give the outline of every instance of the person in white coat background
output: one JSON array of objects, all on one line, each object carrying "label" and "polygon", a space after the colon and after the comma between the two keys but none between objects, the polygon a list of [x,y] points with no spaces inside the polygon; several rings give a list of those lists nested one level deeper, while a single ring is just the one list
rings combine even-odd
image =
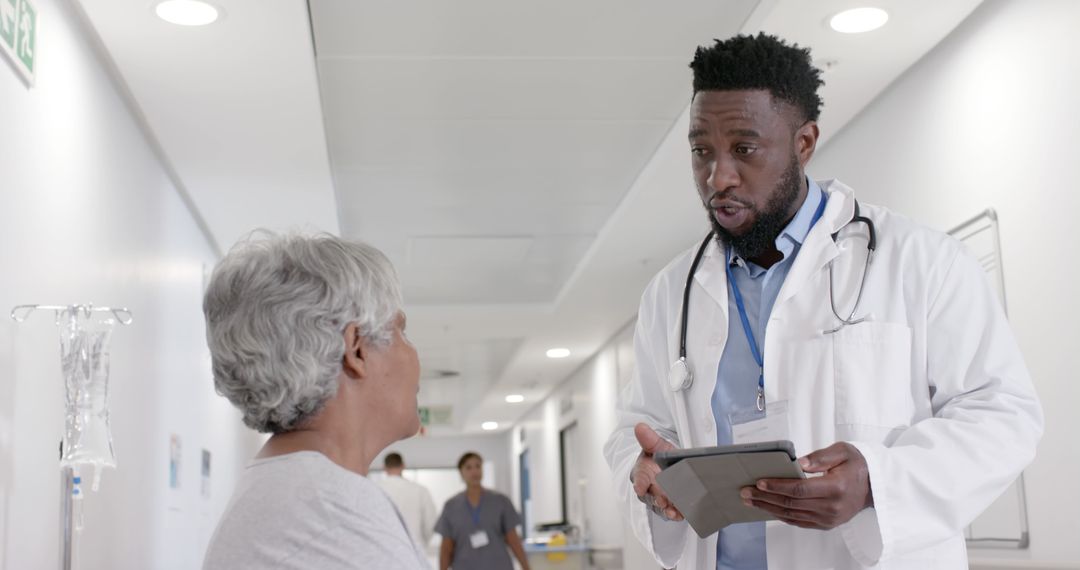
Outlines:
[{"label": "person in white coat background", "polygon": [[419,483],[404,478],[405,461],[398,452],[390,452],[384,458],[384,469],[386,477],[379,482],[380,488],[389,496],[403,518],[411,536],[420,550],[425,552],[432,537],[437,519],[437,513],[430,491]]},{"label": "person in white coat background", "polygon": [[[1020,351],[980,265],[954,240],[888,210],[856,201],[853,191],[838,181],[812,182],[804,172],[818,141],[820,71],[813,67],[809,51],[763,34],[719,40],[695,53],[689,135],[693,175],[713,232],[703,242],[677,257],[652,280],[642,297],[635,333],[635,374],[618,405],[618,424],[604,451],[635,535],[665,568],[713,569],[967,568],[963,529],[1010,485],[1032,458],[1043,428],[1042,412]],[[706,539],[698,538],[656,482],[655,452],[672,449],[767,440],[791,439],[808,480],[764,480],[742,490],[743,502],[771,513],[776,521],[731,525]]]}]

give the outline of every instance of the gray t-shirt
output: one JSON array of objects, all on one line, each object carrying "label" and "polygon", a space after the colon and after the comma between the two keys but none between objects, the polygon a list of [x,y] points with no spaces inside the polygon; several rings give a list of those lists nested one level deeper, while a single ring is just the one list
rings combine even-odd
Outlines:
[{"label": "gray t-shirt", "polygon": [[[448,500],[434,530],[444,537],[452,540],[455,545],[451,565],[454,570],[511,570],[513,566],[504,536],[521,523],[520,517],[507,497],[499,493],[485,489],[478,506],[474,508],[468,502],[464,491]],[[487,542],[486,546],[474,547],[472,537],[479,531],[486,533]]]},{"label": "gray t-shirt", "polygon": [[375,483],[334,463],[319,452],[305,451],[253,461],[246,469],[210,542],[203,566],[203,570],[290,569],[408,569],[430,569],[425,557],[415,546],[393,504]]}]

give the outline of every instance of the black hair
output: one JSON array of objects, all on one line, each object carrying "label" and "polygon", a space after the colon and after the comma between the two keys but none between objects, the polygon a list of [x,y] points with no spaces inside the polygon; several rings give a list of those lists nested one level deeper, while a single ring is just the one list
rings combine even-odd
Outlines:
[{"label": "black hair", "polygon": [[740,35],[724,40],[715,40],[715,45],[708,47],[698,47],[690,67],[693,71],[693,94],[703,91],[753,90],[768,90],[774,99],[789,103],[801,112],[803,121],[814,121],[818,119],[823,101],[816,91],[824,83],[821,77],[821,71],[813,66],[809,49],[800,47],[796,44],[789,45],[775,36],[760,33],[756,36]]},{"label": "black hair", "polygon": [[468,460],[472,458],[476,458],[478,460],[482,463],[483,461],[482,457],[476,452],[469,451],[462,455],[458,463],[458,470],[461,471]]},{"label": "black hair", "polygon": [[404,466],[404,462],[402,457],[399,453],[394,452],[387,454],[384,458],[384,467],[388,469],[393,469],[400,468]]}]

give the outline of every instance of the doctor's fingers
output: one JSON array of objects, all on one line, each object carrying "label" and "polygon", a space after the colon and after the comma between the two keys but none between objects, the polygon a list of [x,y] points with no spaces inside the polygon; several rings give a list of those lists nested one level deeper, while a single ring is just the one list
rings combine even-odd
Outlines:
[{"label": "doctor's fingers", "polygon": [[[803,528],[824,529],[830,529],[841,524],[840,517],[840,510],[835,502],[823,499],[796,500],[784,497],[774,503],[759,499],[743,501],[749,505],[767,512],[773,515],[783,522]],[[790,502],[786,504],[776,504],[786,502],[782,499]]]},{"label": "doctor's fingers", "polygon": [[[759,492],[748,499],[744,497],[744,504],[749,502],[751,506],[763,509],[778,515],[787,511],[814,514],[813,520],[825,521],[834,519],[840,516],[843,510],[843,506],[840,501],[830,498],[797,499],[786,496]],[[793,518],[806,518],[810,515],[789,515]]]},{"label": "doctor's fingers", "polygon": [[745,503],[771,513],[779,518],[812,523],[818,526],[809,527],[828,529],[833,528],[850,520],[866,506],[858,493],[840,493],[823,497],[798,498],[787,495],[766,492],[750,487],[743,489],[740,493]]},{"label": "doctor's fingers", "polygon": [[646,494],[651,487],[655,485],[656,476],[661,470],[652,458],[642,453],[637,460],[631,472],[631,480],[636,495],[640,497]]},{"label": "doctor's fingers", "polygon": [[655,514],[668,521],[681,521],[684,519],[683,514],[673,507],[669,507],[665,509],[662,509],[654,505],[649,505],[649,509]]},{"label": "doctor's fingers", "polygon": [[663,509],[673,508],[673,504],[670,499],[662,489],[655,483],[649,487],[648,492],[649,496],[653,497],[654,504]]},{"label": "doctor's fingers", "polygon": [[665,520],[678,522],[684,520],[684,516],[682,514],[678,509],[673,506],[670,506],[657,513],[665,519]]},{"label": "doctor's fingers", "polygon": [[[663,494],[654,494],[650,493],[638,499],[645,503],[652,512],[666,520],[673,521],[680,521],[684,519],[682,514]],[[656,493],[662,493],[657,488]]]},{"label": "doctor's fingers", "polygon": [[671,450],[677,448],[674,444],[663,438],[647,424],[642,422],[635,425],[634,433],[639,445],[645,454],[651,455],[661,451]]},{"label": "doctor's fingers", "polygon": [[656,507],[660,509],[664,509],[671,506],[670,500],[662,490],[654,483],[649,486],[644,493],[637,493],[637,498],[642,502],[651,507]]},{"label": "doctor's fingers", "polygon": [[857,512],[874,504],[868,469],[863,456],[859,455],[830,469],[823,476],[806,479],[766,479],[758,481],[756,487],[748,487],[743,489],[754,495],[761,492],[789,497],[793,499],[811,499],[818,498],[832,500],[841,509],[843,522],[854,516]]},{"label": "doctor's fingers", "polygon": [[767,494],[778,495],[798,499],[825,498],[835,498],[843,495],[844,479],[829,475],[805,479],[763,479],[758,481],[756,487],[745,487],[740,491],[744,495],[748,491],[754,496],[761,494]]},{"label": "doctor's fingers", "polygon": [[799,460],[800,465],[806,472],[813,473],[826,472],[843,464],[850,461],[857,461],[865,465],[865,459],[856,447],[846,442],[838,442],[825,448],[813,452]]}]

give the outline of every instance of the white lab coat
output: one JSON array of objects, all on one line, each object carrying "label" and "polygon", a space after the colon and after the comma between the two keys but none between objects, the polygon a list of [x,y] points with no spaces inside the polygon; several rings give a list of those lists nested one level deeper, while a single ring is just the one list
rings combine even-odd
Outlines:
[{"label": "white lab coat", "polygon": [[437,521],[437,512],[431,494],[427,488],[420,484],[397,475],[387,475],[379,483],[380,488],[388,495],[402,517],[410,536],[414,541],[421,552],[428,552],[427,547],[434,533],[434,529]]},{"label": "white lab coat", "polygon": [[[962,529],[1002,493],[1033,458],[1043,425],[1041,409],[1017,344],[980,265],[955,240],[880,207],[860,204],[861,213],[876,223],[877,248],[857,317],[870,313],[873,319],[828,336],[822,332],[839,324],[829,307],[829,261],[834,261],[838,312],[846,316],[854,300],[865,258],[866,227],[859,223],[843,228],[837,245],[830,237],[852,218],[855,201],[851,190],[835,180],[820,184],[829,196],[826,209],[805,240],[774,305],[763,344],[766,401],[788,400],[790,438],[800,456],[842,440],[854,444],[866,458],[875,505],[832,531],[805,530],[775,521],[767,522],[767,553],[769,570],[968,568]],[[716,535],[700,540],[685,522],[665,522],[636,499],[628,477],[640,450],[633,433],[634,424],[644,421],[681,448],[716,445],[716,426],[710,402],[728,330],[728,296],[723,252],[714,242],[707,250],[696,273],[690,299],[687,351],[694,382],[686,393],[673,393],[667,385],[668,370],[678,356],[680,312],[685,281],[696,246],[673,261],[654,278],[642,297],[635,336],[636,373],[619,402],[617,428],[604,448],[617,492],[636,536],[665,568],[713,570],[716,562]]]}]

